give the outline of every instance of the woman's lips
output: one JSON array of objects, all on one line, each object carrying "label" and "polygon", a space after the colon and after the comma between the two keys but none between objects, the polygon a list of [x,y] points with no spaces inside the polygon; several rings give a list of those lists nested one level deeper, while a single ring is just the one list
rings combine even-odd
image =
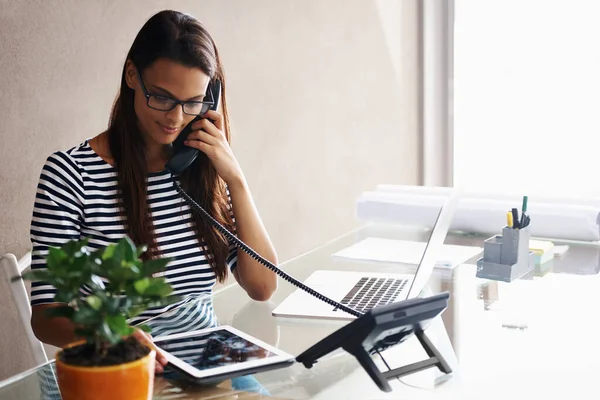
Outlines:
[{"label": "woman's lips", "polygon": [[163,132],[169,135],[172,135],[178,133],[180,129],[180,127],[172,127],[163,125],[159,123],[158,124],[161,128]]}]

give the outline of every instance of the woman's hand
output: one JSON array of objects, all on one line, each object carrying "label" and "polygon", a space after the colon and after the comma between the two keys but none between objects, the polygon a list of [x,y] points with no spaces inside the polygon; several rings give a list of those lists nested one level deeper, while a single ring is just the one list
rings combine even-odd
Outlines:
[{"label": "woman's hand", "polygon": [[146,345],[152,349],[156,351],[155,373],[160,373],[164,372],[164,367],[168,362],[168,361],[162,352],[154,343],[151,335],[145,332],[140,329],[136,329],[132,335],[141,343]]},{"label": "woman's hand", "polygon": [[206,154],[222,179],[229,185],[234,183],[243,179],[243,174],[239,165],[227,141],[223,130],[224,122],[223,115],[218,112],[210,109],[204,116],[205,118],[193,123],[192,130],[185,143],[187,146],[195,148]]}]

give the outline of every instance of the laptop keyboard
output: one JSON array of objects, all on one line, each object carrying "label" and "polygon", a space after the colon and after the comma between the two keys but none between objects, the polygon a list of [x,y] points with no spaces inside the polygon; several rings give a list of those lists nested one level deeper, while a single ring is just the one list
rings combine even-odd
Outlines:
[{"label": "laptop keyboard", "polygon": [[[362,277],[356,284],[343,298],[340,303],[349,307],[355,310],[363,313],[375,307],[386,305],[392,303],[408,283],[408,279],[382,278],[374,278]],[[334,307],[334,312],[338,309]]]}]

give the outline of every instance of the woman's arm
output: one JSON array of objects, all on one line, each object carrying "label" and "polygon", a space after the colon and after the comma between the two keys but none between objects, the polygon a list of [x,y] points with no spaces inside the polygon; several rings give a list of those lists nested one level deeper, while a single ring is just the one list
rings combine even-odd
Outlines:
[{"label": "woman's arm", "polygon": [[[32,245],[32,258],[31,271],[46,270],[46,260],[50,246],[58,247],[70,240],[78,240],[80,236],[80,226],[84,214],[82,194],[84,190],[83,180],[79,167],[73,158],[67,152],[56,152],[49,156],[41,171],[37,188],[30,230],[30,237]],[[45,311],[49,308],[63,305],[54,301],[56,289],[46,282],[33,281],[31,288],[31,301],[32,309],[31,326],[34,333],[40,341],[59,347],[63,346],[75,340],[74,327],[66,318],[47,318]]]},{"label": "woman's arm", "polygon": [[[249,188],[243,176],[228,185],[235,217],[237,234],[240,239],[264,258],[276,265],[278,264],[277,255],[255,206]],[[252,299],[260,301],[268,300],[277,289],[277,276],[272,271],[253,259],[239,248],[237,252],[238,257],[237,266],[233,271],[234,276],[241,287],[245,289],[248,294]]]},{"label": "woman's arm", "polygon": [[[230,192],[238,237],[262,256],[274,264],[278,263],[276,253],[254,205],[252,197],[243,173],[231,149],[223,131],[224,123],[223,114],[210,110],[204,116],[205,118],[195,122],[192,126],[192,131],[188,136],[185,144],[201,151],[207,155],[220,176],[227,184]],[[247,292],[252,299],[262,301],[269,299],[276,290],[277,284],[275,273],[260,264],[242,251],[238,250],[237,267],[232,271],[238,282]]]},{"label": "woman's arm", "polygon": [[48,317],[45,311],[49,308],[61,306],[63,304],[55,303],[50,304],[42,304],[32,306],[31,327],[36,337],[42,342],[58,347],[63,347],[77,340],[75,333],[75,326],[69,319],[62,317]]}]

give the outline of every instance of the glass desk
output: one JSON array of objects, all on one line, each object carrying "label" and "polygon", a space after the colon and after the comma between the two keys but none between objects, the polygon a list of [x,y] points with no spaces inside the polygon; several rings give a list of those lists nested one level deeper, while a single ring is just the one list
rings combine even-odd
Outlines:
[{"label": "glass desk", "polygon": [[[569,243],[570,249],[546,265],[547,271],[508,283],[476,278],[475,263],[477,256],[454,268],[436,268],[429,279],[424,295],[448,291],[451,295],[448,308],[427,330],[426,334],[450,364],[454,372],[448,376],[431,369],[390,381],[393,391],[385,394],[378,389],[352,356],[342,352],[331,353],[308,370],[299,364],[283,369],[262,373],[235,381],[228,381],[212,388],[185,387],[157,376],[154,399],[249,398],[357,398],[498,398],[552,395],[556,397],[577,394],[579,398],[597,398],[596,376],[600,371],[600,313],[597,306],[600,302],[600,245],[587,243]],[[212,300],[220,324],[233,326],[296,356],[346,322],[272,317],[270,312],[296,288],[280,279],[278,290],[269,302],[254,302],[235,284],[216,290]],[[367,237],[427,241],[430,232],[397,226],[368,225],[340,237],[322,246],[282,264],[281,268],[301,281],[316,269],[392,272],[415,272],[416,265],[362,261],[331,257],[334,253]],[[53,363],[49,363],[0,383],[0,400],[59,398],[52,374]],[[422,359],[426,354],[414,338],[385,352],[385,357],[392,369]],[[489,236],[449,234],[445,243],[478,246]],[[376,360],[381,370],[386,369]]]}]

